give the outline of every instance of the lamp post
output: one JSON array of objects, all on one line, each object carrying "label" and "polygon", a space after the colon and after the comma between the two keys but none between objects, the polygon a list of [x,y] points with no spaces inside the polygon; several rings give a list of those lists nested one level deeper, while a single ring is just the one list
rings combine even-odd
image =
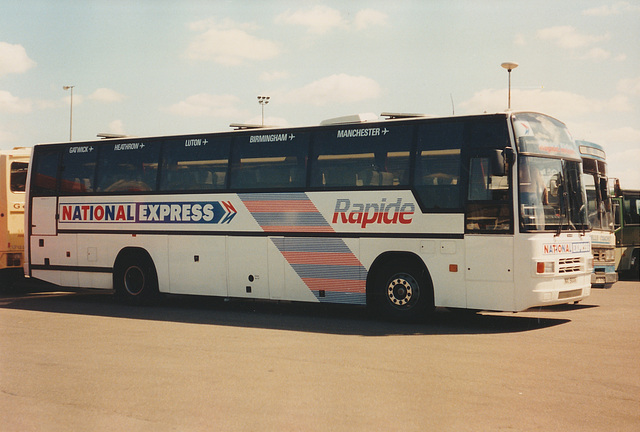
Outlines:
[{"label": "lamp post", "polygon": [[63,86],[63,90],[70,90],[70,131],[69,140],[72,141],[72,137],[73,117],[73,90],[74,86]]},{"label": "lamp post", "polygon": [[268,104],[270,99],[270,97],[268,96],[257,96],[258,102],[261,106],[262,110],[262,126],[264,126],[264,105]]},{"label": "lamp post", "polygon": [[514,62],[505,62],[500,65],[504,68],[507,69],[509,78],[508,81],[508,110],[512,109],[511,108],[511,71],[519,66],[518,65],[518,64]]}]

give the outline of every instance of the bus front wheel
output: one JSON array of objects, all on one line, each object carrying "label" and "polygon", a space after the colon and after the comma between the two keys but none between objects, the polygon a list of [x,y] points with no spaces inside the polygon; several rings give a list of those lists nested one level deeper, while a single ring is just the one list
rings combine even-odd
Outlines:
[{"label": "bus front wheel", "polygon": [[114,288],[117,299],[127,304],[136,305],[148,304],[154,301],[158,295],[158,284],[156,270],[150,257],[146,253],[138,252],[128,251],[121,254],[116,263],[114,270]]},{"label": "bus front wheel", "polygon": [[382,317],[396,321],[410,322],[425,318],[434,310],[433,291],[429,276],[424,268],[417,264],[413,264],[400,261],[396,261],[387,264],[376,274],[373,283],[373,294],[372,299],[374,308]]}]

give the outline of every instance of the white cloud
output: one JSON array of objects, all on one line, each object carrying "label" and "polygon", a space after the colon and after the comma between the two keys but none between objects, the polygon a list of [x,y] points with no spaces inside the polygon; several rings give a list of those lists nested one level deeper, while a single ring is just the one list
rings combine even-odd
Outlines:
[{"label": "white cloud", "polygon": [[125,96],[113,90],[106,88],[99,88],[88,96],[89,99],[107,103],[114,102],[118,102],[124,100]]},{"label": "white cloud", "polygon": [[212,28],[216,28],[224,30],[240,29],[246,31],[254,31],[259,30],[259,26],[253,23],[239,23],[229,18],[224,18],[222,21],[214,18],[205,19],[193,22],[188,25],[190,30],[197,32],[204,32]]},{"label": "white cloud", "polygon": [[250,24],[238,24],[228,20],[218,23],[213,20],[203,20],[191,24],[190,28],[195,31],[202,32],[191,41],[186,52],[186,57],[193,60],[211,60],[224,65],[238,65],[247,60],[264,60],[272,58],[278,55],[280,51],[277,45],[272,41],[258,38],[247,32],[256,28]]},{"label": "white cloud", "polygon": [[13,143],[17,141],[18,137],[15,133],[4,130],[0,126],[0,146],[4,144]]},{"label": "white cloud", "polygon": [[526,45],[526,41],[524,35],[521,33],[519,33],[515,35],[513,43],[517,46],[524,46]]},{"label": "white cloud", "polygon": [[357,13],[354,22],[356,29],[361,30],[365,29],[372,26],[383,26],[387,25],[387,15],[379,11],[372,9],[363,9]]},{"label": "white cloud", "polygon": [[[640,76],[636,77],[627,79],[622,79],[618,82],[617,86],[617,90],[622,93],[631,95],[640,96]],[[640,142],[640,140],[637,141]]]},{"label": "white cloud", "polygon": [[346,19],[340,11],[323,5],[318,5],[311,8],[292,11],[290,10],[278,15],[274,21],[278,24],[283,24],[300,26],[306,28],[308,33],[317,34],[324,34],[333,29],[340,28],[354,28],[357,30],[363,30],[375,26],[383,26],[387,25],[387,14],[370,8],[359,10],[352,21]]},{"label": "white cloud", "polygon": [[13,96],[9,91],[0,90],[0,112],[8,113],[12,114],[19,113],[27,113],[31,112],[33,108],[33,104],[30,100],[26,99],[20,99],[19,97]]},{"label": "white cloud", "polygon": [[636,161],[640,160],[640,148],[634,148],[623,150],[616,150],[617,145],[613,144],[604,147],[607,154],[608,170],[609,177],[619,178],[623,188],[630,188],[635,189],[640,188],[640,171],[637,167],[637,164],[629,161]]},{"label": "white cloud", "polygon": [[275,21],[279,24],[285,24],[296,25],[306,27],[309,33],[322,34],[336,27],[345,27],[348,23],[342,16],[341,12],[335,9],[322,5],[318,5],[306,10],[287,11],[277,16]]},{"label": "white cloud", "polygon": [[313,105],[320,106],[335,103],[351,103],[369,99],[374,99],[380,96],[382,91],[378,83],[374,80],[370,78],[362,76],[353,76],[345,74],[335,74],[315,81],[301,88],[293,90],[283,96],[286,101],[296,103],[307,103]]},{"label": "white cloud", "polygon": [[618,2],[610,5],[605,5],[588,9],[582,12],[583,15],[594,16],[606,16],[617,15],[622,13],[631,12],[636,12],[640,11],[640,5],[633,5],[628,2]]},{"label": "white cloud", "polygon": [[286,71],[272,71],[270,72],[264,72],[260,75],[259,79],[262,81],[275,81],[289,78],[290,74]]},{"label": "white cloud", "polygon": [[240,118],[246,116],[245,112],[236,107],[240,102],[239,98],[233,95],[214,95],[202,93],[187,97],[186,99],[168,107],[166,111],[176,115],[187,117],[211,117],[234,118]]},{"label": "white cloud", "polygon": [[0,42],[0,77],[13,73],[23,73],[36,65],[34,61],[29,58],[24,47],[17,44],[11,44],[4,42]]},{"label": "white cloud", "polygon": [[580,33],[572,26],[556,26],[543,29],[537,31],[536,35],[539,39],[552,41],[562,48],[574,49],[584,47],[600,41],[608,39],[609,35],[591,35]]},{"label": "white cloud", "polygon": [[593,48],[591,49],[581,56],[578,58],[585,60],[605,60],[611,57],[611,53],[608,51],[601,48]]},{"label": "white cloud", "polygon": [[[75,93],[73,95],[73,103],[74,107],[83,103],[84,103],[84,98],[81,94]],[[71,99],[70,94],[67,94],[67,95],[60,98],[61,103],[64,105],[70,105],[71,103]],[[54,100],[49,102],[44,102],[51,105],[49,106],[53,108],[57,106],[57,104]],[[44,108],[47,105],[43,105]]]},{"label": "white cloud", "polygon": [[[274,116],[268,116],[265,112],[264,124],[270,126],[288,127],[291,126],[285,118]],[[253,125],[260,125],[262,121],[261,115],[259,115],[247,119],[242,123]]]},{"label": "white cloud", "polygon": [[[606,100],[590,98],[577,94],[564,91],[544,90],[539,89],[533,90],[524,90],[512,89],[511,96],[512,110],[525,109],[543,112],[563,120],[574,118],[593,113],[612,112],[627,112],[633,110],[628,98],[623,95],[618,95]],[[469,113],[490,112],[496,112],[503,111],[507,104],[507,90],[485,89],[474,94],[472,98],[459,105]]]},{"label": "white cloud", "polygon": [[[624,127],[608,130],[607,131],[607,140],[620,143],[625,144],[632,146],[640,151],[640,149],[637,145],[640,141],[640,130],[634,128],[629,126]],[[634,159],[639,161],[640,159]]]},{"label": "white cloud", "polygon": [[619,178],[624,188],[640,188],[640,170],[638,170],[636,161],[640,160],[640,148],[637,146],[640,141],[640,130],[630,126],[625,126],[617,128],[609,128],[604,124],[597,121],[587,121],[583,122],[568,122],[567,124],[574,138],[581,139],[597,143],[603,146],[606,153],[608,165],[608,173],[610,177]]},{"label": "white cloud", "polygon": [[109,133],[122,135],[126,135],[126,134],[123,121],[119,119],[116,119],[109,123],[108,127]]}]

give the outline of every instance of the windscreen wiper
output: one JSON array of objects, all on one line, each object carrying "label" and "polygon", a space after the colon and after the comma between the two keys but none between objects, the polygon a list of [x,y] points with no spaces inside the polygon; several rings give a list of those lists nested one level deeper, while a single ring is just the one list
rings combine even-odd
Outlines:
[{"label": "windscreen wiper", "polygon": [[566,189],[564,179],[562,172],[559,172],[558,175],[559,186],[558,188],[560,212],[560,219],[557,230],[555,235],[556,237],[560,235],[562,231],[562,227],[564,223],[565,214],[566,210]]}]

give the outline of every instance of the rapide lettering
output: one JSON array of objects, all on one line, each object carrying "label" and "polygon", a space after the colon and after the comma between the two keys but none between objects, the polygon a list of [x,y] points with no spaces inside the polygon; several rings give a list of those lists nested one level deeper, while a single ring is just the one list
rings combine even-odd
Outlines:
[{"label": "rapide lettering", "polygon": [[214,202],[187,202],[157,203],[101,204],[64,204],[60,206],[60,223],[88,222],[153,223],[229,223],[238,213],[230,201]]},{"label": "rapide lettering", "polygon": [[360,225],[363,229],[372,224],[410,224],[415,211],[415,204],[410,202],[403,202],[401,198],[397,198],[396,202],[387,202],[385,197],[379,203],[352,203],[350,199],[337,199],[335,209],[333,216],[332,223],[339,223]]}]

